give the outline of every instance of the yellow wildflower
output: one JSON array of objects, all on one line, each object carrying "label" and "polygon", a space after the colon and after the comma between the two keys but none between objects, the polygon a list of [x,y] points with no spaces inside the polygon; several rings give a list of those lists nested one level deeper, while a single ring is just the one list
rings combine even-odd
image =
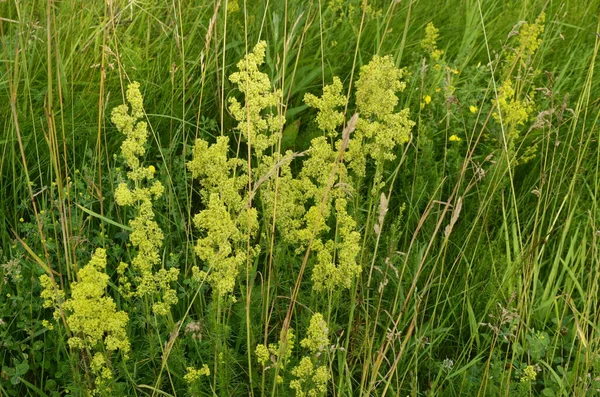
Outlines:
[{"label": "yellow wildflower", "polygon": [[421,46],[430,56],[433,61],[439,61],[444,52],[445,51],[437,49],[437,40],[439,36],[439,30],[430,22],[425,29],[425,38],[421,42]]},{"label": "yellow wildflower", "polygon": [[329,343],[328,334],[329,331],[326,323],[321,313],[315,313],[312,317],[310,323],[307,333],[307,337],[300,342],[301,346],[309,349],[313,353],[318,353],[323,351],[327,348]]},{"label": "yellow wildflower", "polygon": [[94,348],[99,341],[103,341],[106,350],[115,350],[119,349],[126,354],[130,351],[130,346],[126,331],[126,325],[128,321],[128,314],[123,311],[116,311],[116,305],[112,298],[105,296],[105,291],[108,285],[109,276],[105,273],[106,263],[106,250],[98,248],[87,265],[77,272],[80,281],[72,282],[71,289],[72,297],[63,304],[63,308],[68,315],[67,322],[72,332],[80,337],[69,338],[68,342],[70,346],[85,349]]},{"label": "yellow wildflower", "polygon": [[311,351],[312,355],[303,357],[300,362],[291,372],[296,378],[290,382],[290,387],[295,390],[297,397],[312,396],[322,396],[326,394],[329,377],[327,366],[323,365],[319,365],[318,361],[320,357],[319,353],[323,352],[329,346],[328,327],[323,317],[320,313],[316,313],[312,316],[306,338],[301,341],[301,345]]},{"label": "yellow wildflower", "polygon": [[531,382],[536,380],[537,374],[535,367],[531,365],[529,365],[525,367],[523,371],[523,375],[520,380],[522,381],[520,382]]},{"label": "yellow wildflower", "polygon": [[245,97],[245,103],[241,104],[234,96],[229,99],[229,110],[238,123],[237,128],[252,145],[258,158],[262,157],[264,150],[274,145],[279,139],[279,133],[285,122],[285,116],[269,114],[263,116],[262,112],[268,108],[275,107],[281,102],[282,94],[280,90],[273,91],[271,83],[267,74],[260,71],[259,67],[264,63],[265,53],[267,45],[265,41],[260,41],[248,55],[238,62],[237,66],[239,71],[231,74],[229,79],[232,83],[236,84]]},{"label": "yellow wildflower", "polygon": [[256,347],[255,352],[257,359],[258,362],[264,367],[269,360],[270,358],[270,353],[267,347],[263,344],[258,344]]},{"label": "yellow wildflower", "polygon": [[471,105],[469,108],[470,112],[474,114],[478,111],[478,107],[474,105]]},{"label": "yellow wildflower", "polygon": [[225,4],[227,4],[227,12],[229,15],[240,11],[240,6],[238,2],[238,0],[232,0]]},{"label": "yellow wildflower", "polygon": [[346,103],[346,97],[342,93],[342,89],[343,89],[341,81],[338,77],[333,77],[333,83],[324,87],[322,97],[319,98],[314,95],[309,93],[305,94],[304,99],[305,103],[309,106],[319,109],[316,119],[319,128],[325,132],[330,136],[334,137],[337,135],[336,128],[344,122],[344,116],[343,112],[334,110]]},{"label": "yellow wildflower", "polygon": [[53,330],[54,328],[53,324],[51,323],[47,320],[42,320],[42,325],[49,330]]},{"label": "yellow wildflower", "polygon": [[[236,170],[241,161],[236,158],[228,159],[228,137],[219,137],[213,145],[201,139],[197,139],[194,146],[192,160],[187,163],[187,167],[194,178],[199,178],[202,186],[201,193],[205,208],[193,218],[194,225],[203,232],[203,236],[197,240],[195,251],[211,270],[209,274],[197,268],[193,270],[195,281],[199,282],[205,279],[210,283],[217,296],[224,297],[232,292],[241,267],[247,260],[246,239],[258,230],[258,216],[255,208],[247,208],[247,200],[241,192],[248,184],[247,176]],[[249,254],[254,255],[254,249]]]},{"label": "yellow wildflower", "polygon": [[545,27],[544,23],[545,21],[545,13],[541,13],[534,23],[525,22],[521,26],[518,33],[518,43],[515,47],[515,50],[509,53],[506,58],[507,59],[506,68],[510,68],[520,59],[527,63],[531,62],[531,59],[535,54],[541,45],[543,40],[539,37],[544,33]]},{"label": "yellow wildflower", "polygon": [[349,162],[349,166],[360,178],[365,176],[366,155],[372,157],[376,161],[375,185],[378,185],[382,177],[381,172],[383,162],[387,160],[391,161],[395,159],[396,146],[409,141],[411,128],[416,124],[409,119],[409,109],[394,111],[399,101],[397,94],[405,89],[406,83],[401,80],[405,72],[396,67],[393,60],[390,56],[380,57],[375,55],[370,63],[361,67],[358,79],[356,83],[356,100],[360,114],[353,137],[350,141],[348,152],[345,157]]},{"label": "yellow wildflower", "polygon": [[315,366],[310,357],[303,357],[298,366],[295,367],[291,372],[297,379],[292,380],[290,383],[290,387],[295,390],[296,397],[315,396],[324,396],[327,391],[327,383],[329,380],[329,374],[325,365]]},{"label": "yellow wildflower", "polygon": [[523,126],[533,111],[533,104],[530,99],[519,100],[510,78],[503,82],[502,86],[498,89],[498,95],[497,100],[492,98],[492,104],[496,107],[497,111],[492,114],[493,118],[498,122],[502,122],[507,132],[507,137],[512,140],[519,137],[518,126]]},{"label": "yellow wildflower", "polygon": [[[340,198],[335,200],[335,206],[338,223],[338,241],[329,240],[323,244],[321,241],[314,242],[313,248],[317,255],[317,262],[314,267],[312,277],[315,290],[320,291],[326,287],[331,290],[341,287],[349,289],[355,276],[359,275],[362,269],[360,265],[356,262],[356,258],[360,250],[360,234],[356,229],[356,222],[348,213],[346,209],[347,205],[346,199]],[[337,259],[337,264],[334,264],[333,253]]]},{"label": "yellow wildflower", "polygon": [[198,369],[192,368],[194,367],[187,367],[186,370],[186,375],[184,375],[184,380],[188,383],[192,383],[198,380],[202,376],[210,376],[210,370],[207,364],[204,364],[202,368]]},{"label": "yellow wildflower", "polygon": [[139,87],[139,83],[135,82],[128,86],[126,96],[131,109],[125,103],[113,109],[111,119],[121,133],[126,137],[121,147],[121,153],[129,170],[127,174],[129,182],[121,182],[115,190],[115,201],[120,206],[132,206],[137,210],[137,216],[128,222],[133,230],[130,235],[131,244],[138,249],[137,254],[131,261],[132,269],[135,273],[136,288],[135,292],[130,291],[132,286],[125,274],[126,265],[121,264],[119,273],[120,291],[129,296],[133,294],[139,297],[163,291],[162,295],[154,295],[161,301],[153,303],[153,309],[156,314],[163,315],[167,314],[169,307],[177,302],[176,292],[167,284],[176,280],[178,275],[178,269],[163,270],[153,275],[153,267],[161,263],[160,249],[164,238],[163,233],[155,219],[155,214],[152,207],[152,200],[158,199],[164,192],[164,187],[160,181],[154,180],[155,166],[142,167],[140,159],[146,152],[145,146],[148,138],[147,123],[140,119],[144,116],[143,100]]},{"label": "yellow wildflower", "polygon": [[424,101],[426,105],[429,105],[431,103],[431,99],[432,100],[430,95],[426,95],[424,96],[423,97]]},{"label": "yellow wildflower", "polygon": [[461,138],[454,134],[449,137],[449,141],[454,142],[458,142],[462,140]]}]

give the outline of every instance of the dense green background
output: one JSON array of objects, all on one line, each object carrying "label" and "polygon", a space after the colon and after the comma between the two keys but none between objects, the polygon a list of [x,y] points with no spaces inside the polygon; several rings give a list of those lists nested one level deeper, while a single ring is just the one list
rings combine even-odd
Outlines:
[{"label": "dense green background", "polygon": [[[400,108],[408,107],[415,122],[412,139],[386,174],[401,166],[391,189],[390,207],[380,242],[371,230],[379,199],[362,190],[353,212],[365,236],[360,257],[364,274],[351,290],[325,296],[313,295],[308,277],[301,290],[294,328],[301,339],[310,320],[310,309],[329,312],[331,340],[338,348],[329,353],[331,395],[499,395],[592,396],[600,389],[598,282],[600,275],[599,82],[596,61],[599,39],[599,1],[313,1],[126,1],[0,1],[0,228],[0,261],[4,280],[0,285],[0,395],[80,395],[88,381],[79,352],[68,350],[64,329],[46,330],[40,321],[51,318],[50,310],[42,309],[38,276],[44,273],[40,261],[64,276],[66,287],[74,278],[73,269],[86,263],[96,246],[108,247],[115,262],[126,250],[127,234],[101,217],[125,224],[129,213],[114,206],[113,194],[122,160],[117,156],[122,138],[110,121],[110,109],[122,103],[127,82],[140,81],[152,134],[147,157],[168,190],[155,212],[165,233],[165,264],[180,267],[179,303],[168,318],[153,319],[142,303],[121,302],[116,291],[110,291],[121,309],[130,312],[131,357],[116,364],[115,394],[128,395],[184,395],[190,391],[183,379],[186,367],[214,361],[216,348],[226,356],[217,376],[199,387],[198,395],[270,395],[273,379],[250,359],[246,330],[249,312],[255,343],[275,342],[286,311],[288,297],[302,260],[283,242],[272,248],[277,272],[270,281],[252,278],[255,288],[245,312],[245,302],[230,305],[224,325],[216,322],[209,291],[204,288],[196,299],[186,280],[196,260],[191,249],[195,236],[187,220],[201,208],[184,167],[195,138],[225,134],[237,139],[226,98],[240,95],[227,78],[259,39],[268,42],[264,71],[284,94],[286,118],[299,134],[286,145],[298,151],[306,149],[315,135],[314,111],[303,104],[306,91],[320,96],[323,86],[339,75],[346,90],[357,78],[359,67],[376,55],[391,55],[399,67],[407,68],[407,87],[400,97]],[[538,72],[519,82],[521,98],[533,98],[536,108],[522,132],[516,154],[537,144],[537,157],[525,164],[509,163],[500,127],[492,118],[492,100],[505,76],[499,70],[515,42],[509,33],[527,21],[532,24],[543,10],[546,15],[542,46],[527,66]],[[444,50],[443,62],[459,74],[422,67],[428,59],[420,44],[429,21],[439,28],[438,47]],[[200,321],[204,336],[200,342],[181,333],[167,359],[162,350],[179,322]],[[525,366],[535,365],[540,370],[534,382],[520,382]],[[462,208],[450,236],[443,234],[460,197]],[[551,110],[547,124],[534,129],[537,114]],[[282,397],[291,393],[286,385],[276,388]],[[273,313],[270,324],[263,323],[265,310]],[[432,103],[422,107],[423,95],[431,95]],[[447,140],[454,133],[463,140],[455,144]],[[348,118],[354,108],[354,96],[350,95]],[[266,266],[261,258],[258,273]]]}]

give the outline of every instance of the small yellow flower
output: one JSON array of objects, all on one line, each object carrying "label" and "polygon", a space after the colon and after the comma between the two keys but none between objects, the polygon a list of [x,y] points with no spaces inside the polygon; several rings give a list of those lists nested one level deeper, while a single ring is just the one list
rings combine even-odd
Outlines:
[{"label": "small yellow flower", "polygon": [[188,383],[192,383],[198,380],[202,376],[210,376],[210,370],[207,364],[204,364],[202,368],[198,369],[192,368],[194,367],[187,367],[186,370],[186,375],[184,375],[184,380]]},{"label": "small yellow flower", "polygon": [[311,352],[316,353],[324,351],[328,347],[329,341],[328,336],[329,330],[326,322],[321,313],[316,313],[312,316],[309,327],[307,331],[307,337],[300,342],[301,346],[309,349]]},{"label": "small yellow flower", "polygon": [[474,114],[478,111],[478,110],[477,106],[473,105],[472,104],[469,108],[470,112]]},{"label": "small yellow flower", "polygon": [[151,166],[148,166],[148,170],[153,174],[155,174],[156,170],[154,166],[153,165],[149,165]]},{"label": "small yellow flower", "polygon": [[445,51],[437,49],[437,40],[439,36],[439,30],[430,22],[425,29],[425,38],[421,42],[421,46],[430,56],[433,61],[439,61],[444,52]]},{"label": "small yellow flower", "polygon": [[232,0],[234,1],[230,1],[227,6],[227,14],[229,14],[230,15],[240,11],[240,7],[238,1],[236,0]]},{"label": "small yellow flower", "polygon": [[438,86],[435,90],[436,93],[439,93],[441,90],[440,86],[439,88]]},{"label": "small yellow flower", "polygon": [[255,352],[257,359],[258,362],[264,367],[269,360],[270,358],[270,353],[268,349],[265,345],[259,343],[256,347]]},{"label": "small yellow flower", "polygon": [[426,105],[427,105],[431,103],[431,96],[429,95],[425,95],[423,98]]},{"label": "small yellow flower", "polygon": [[462,140],[461,138],[454,134],[449,137],[449,141],[454,142],[458,142]]},{"label": "small yellow flower", "polygon": [[24,218],[22,217],[18,219],[20,220],[19,221],[22,223],[24,222]]},{"label": "small yellow flower", "polygon": [[54,329],[53,324],[52,324],[47,320],[42,320],[42,326],[49,330],[53,330]]},{"label": "small yellow flower", "polygon": [[534,366],[530,365],[528,365],[528,366],[524,368],[522,377],[521,378],[521,382],[530,382],[535,381],[537,376],[537,372]]}]

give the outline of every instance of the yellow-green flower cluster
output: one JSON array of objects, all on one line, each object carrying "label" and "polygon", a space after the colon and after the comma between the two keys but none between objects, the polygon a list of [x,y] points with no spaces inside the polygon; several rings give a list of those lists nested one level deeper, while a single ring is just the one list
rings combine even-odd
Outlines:
[{"label": "yellow-green flower cluster", "polygon": [[[275,361],[278,357],[280,362],[284,362],[291,357],[295,339],[294,330],[290,327],[287,331],[287,336],[284,338],[283,332],[280,336],[280,342],[269,344],[268,347],[262,344],[258,344],[255,351],[256,356],[259,363],[264,366],[272,356],[274,357],[273,361]],[[284,345],[281,341],[285,339],[285,343]]]},{"label": "yellow-green flower cluster", "polygon": [[239,193],[240,190],[245,188],[248,183],[247,176],[239,173],[234,177],[236,170],[244,165],[243,160],[236,158],[229,158],[228,154],[229,148],[229,137],[222,136],[217,138],[216,142],[211,145],[203,139],[197,139],[193,148],[192,160],[187,163],[188,170],[192,173],[192,177],[201,180],[201,193],[203,200],[208,200],[211,194],[217,193],[221,196],[225,202],[235,207],[240,207],[245,204]]},{"label": "yellow-green flower cluster", "polygon": [[309,349],[314,354],[319,353],[328,348],[329,340],[328,336],[329,332],[328,326],[321,313],[315,313],[312,317],[307,332],[307,336],[300,342],[301,346]]},{"label": "yellow-green flower cluster", "polygon": [[374,188],[376,193],[382,186],[382,169],[384,161],[396,159],[396,146],[408,142],[414,122],[409,119],[409,109],[394,111],[398,103],[397,92],[403,91],[406,85],[401,80],[404,71],[395,67],[393,60],[390,56],[380,57],[376,55],[370,63],[361,67],[359,79],[356,84],[356,100],[360,115],[354,135],[349,144],[349,149],[346,157],[349,161],[349,167],[360,177],[364,177],[367,156],[371,157],[375,162]]},{"label": "yellow-green flower cluster", "polygon": [[[204,235],[196,242],[195,253],[208,265],[208,271],[202,271],[197,267],[193,268],[194,280],[199,282],[205,279],[209,282],[217,296],[223,297],[233,291],[239,271],[247,259],[247,239],[258,231],[258,216],[255,208],[248,208],[247,197],[243,192],[248,183],[248,177],[242,172],[236,174],[236,167],[242,164],[240,159],[229,159],[227,153],[229,149],[227,137],[219,137],[216,143],[210,145],[202,139],[196,140],[191,161],[186,164],[194,178],[199,178],[201,182],[201,194],[206,208],[194,216],[193,223]],[[255,250],[251,250],[251,255],[255,255]]]},{"label": "yellow-green flower cluster", "polygon": [[437,40],[439,36],[439,31],[432,22],[431,22],[426,25],[425,32],[425,38],[421,42],[421,46],[429,55],[433,61],[439,61],[444,52],[444,51],[437,48]]},{"label": "yellow-green flower cluster", "polygon": [[543,33],[545,29],[545,13],[541,13],[540,15],[533,24],[526,22],[521,25],[518,35],[518,46],[507,55],[506,60],[506,67],[512,68],[515,62],[519,61],[523,63],[523,67],[531,63],[531,59],[535,54],[541,45],[543,41],[540,37]]},{"label": "yellow-green flower cluster", "polygon": [[529,100],[519,100],[515,92],[511,79],[509,77],[502,85],[499,89],[498,98],[492,100],[492,104],[497,107],[498,111],[493,113],[494,119],[503,125],[506,133],[507,140],[511,142],[519,137],[518,127],[523,125],[529,118],[533,110],[533,103]]},{"label": "yellow-green flower cluster", "polygon": [[102,381],[112,379],[112,371],[107,366],[106,358],[103,353],[95,353],[90,363],[90,368],[93,373],[97,375],[96,384],[101,379]]},{"label": "yellow-green flower cluster", "polygon": [[[246,189],[250,183],[248,174],[242,171],[244,163],[241,159],[228,157],[229,143],[228,137],[219,137],[213,145],[201,139],[196,140],[192,160],[186,165],[194,178],[199,178],[201,182],[201,196],[206,208],[194,217],[193,223],[204,235],[196,242],[195,253],[206,263],[208,270],[202,270],[198,267],[193,267],[193,279],[197,282],[208,281],[217,296],[222,297],[232,293],[241,267],[248,259],[247,241],[258,231],[258,217],[256,209],[249,207],[249,195],[254,193]],[[245,138],[249,147],[253,148],[255,157],[269,162],[271,158],[263,156],[264,151],[278,142],[281,129],[285,121],[284,117],[272,113],[264,114],[266,110],[281,104],[281,92],[273,91],[268,76],[260,71],[258,67],[264,63],[266,43],[261,40],[237,65],[239,71],[230,75],[230,81],[236,84],[244,96],[245,101],[243,105],[234,98],[230,99],[229,110],[238,123],[237,128]],[[258,252],[257,248],[252,248],[249,253],[252,257]]]},{"label": "yellow-green flower cluster", "polygon": [[186,373],[184,376],[184,380],[188,383],[193,383],[200,379],[203,376],[210,376],[210,370],[207,364],[204,364],[202,368],[198,369],[196,369],[192,367],[187,367],[186,369]]},{"label": "yellow-green flower cluster", "polygon": [[[302,163],[301,171],[295,179],[292,175],[289,163],[284,157],[273,156],[263,163],[268,167],[277,167],[279,172],[278,183],[267,184],[260,194],[269,219],[274,215],[272,209],[277,202],[276,224],[285,241],[296,244],[299,253],[310,244],[317,257],[311,276],[316,290],[349,288],[354,277],[360,273],[361,267],[356,261],[360,246],[360,235],[356,230],[356,223],[347,210],[347,197],[352,194],[352,184],[349,178],[349,168],[359,178],[365,178],[368,157],[375,163],[373,190],[377,193],[383,186],[382,178],[385,161],[396,159],[396,146],[408,142],[414,122],[410,121],[408,109],[396,111],[399,100],[396,94],[406,87],[402,81],[403,71],[395,67],[392,57],[374,57],[369,64],[362,67],[356,86],[356,101],[360,113],[353,133],[346,132],[341,138],[338,130],[344,121],[344,114],[338,109],[346,103],[341,80],[335,76],[332,84],[325,86],[321,98],[311,94],[305,95],[305,102],[310,106],[317,108],[317,124],[325,135],[313,139],[307,157]],[[336,236],[332,239],[322,239],[330,230],[335,222]]]},{"label": "yellow-green flower cluster", "polygon": [[323,317],[320,313],[316,313],[312,316],[307,334],[307,337],[300,342],[301,346],[309,349],[312,356],[306,356],[302,358],[300,362],[291,372],[297,378],[290,382],[290,387],[295,390],[297,397],[315,397],[325,395],[329,378],[329,374],[326,365],[319,365],[320,352],[321,353],[327,350],[329,344],[328,327]]},{"label": "yellow-green flower cluster", "polygon": [[120,132],[127,137],[121,145],[121,152],[129,169],[128,176],[133,181],[140,181],[144,179],[151,179],[153,176],[152,170],[141,166],[139,158],[145,154],[145,146],[148,137],[146,121],[141,120],[144,114],[143,105],[143,99],[139,87],[139,83],[135,82],[128,86],[126,93],[126,97],[131,109],[125,104],[120,105],[113,109],[111,116],[112,121]]},{"label": "yellow-green flower cluster", "polygon": [[[272,368],[277,368],[281,371],[284,370],[287,363],[292,354],[295,338],[294,332],[292,328],[288,328],[286,337],[284,338],[283,330],[280,336],[280,342],[269,344],[268,347],[263,344],[258,344],[255,349],[255,353],[258,363],[266,370]],[[278,375],[277,383],[283,382],[281,375]],[[272,366],[268,366],[269,361],[271,362]],[[281,342],[285,339],[285,343]]]},{"label": "yellow-green flower cluster", "polygon": [[[43,300],[43,307],[46,308],[52,308],[50,307],[61,308],[65,300],[65,294],[46,274],[39,276],[39,280],[42,287],[42,291],[40,295]],[[60,311],[56,310],[54,316],[55,320],[60,319]]]},{"label": "yellow-green flower cluster", "polygon": [[128,265],[123,262],[119,265],[118,270],[121,293],[127,296],[134,294],[140,297],[148,294],[159,300],[153,304],[153,309],[156,314],[163,315],[167,314],[170,307],[178,301],[174,290],[170,288],[169,283],[177,280],[179,270],[174,268],[168,270],[162,269],[157,274],[153,272],[154,267],[161,264],[160,250],[164,236],[159,226],[155,220],[152,201],[161,197],[164,192],[164,187],[160,181],[154,179],[155,170],[153,166],[143,167],[139,158],[144,155],[146,151],[145,147],[148,137],[147,124],[141,119],[144,114],[143,101],[138,82],[134,82],[128,86],[126,96],[131,109],[125,104],[118,106],[113,110],[111,119],[121,133],[125,135],[125,139],[121,147],[121,153],[129,169],[127,175],[130,182],[121,182],[115,190],[115,200],[118,205],[135,207],[137,213],[134,219],[130,220],[129,224],[133,230],[130,235],[131,244],[137,248],[137,254],[131,263],[135,276],[133,280],[135,285],[135,292],[132,292],[132,284],[126,275]]},{"label": "yellow-green flower cluster", "polygon": [[109,277],[106,273],[106,250],[98,247],[87,265],[77,272],[78,281],[71,283],[71,297],[66,300],[64,291],[56,290],[46,275],[40,277],[40,281],[44,289],[41,294],[44,301],[44,307],[54,307],[54,318],[58,319],[63,310],[66,318],[66,324],[73,334],[67,341],[71,348],[84,350],[91,353],[95,352],[90,362],[90,368],[96,376],[96,386],[100,388],[108,380],[112,378],[112,372],[107,362],[106,352],[120,350],[126,357],[130,349],[130,345],[126,330],[129,315],[123,311],[117,311],[115,301],[105,294],[108,285]]},{"label": "yellow-green flower cluster", "polygon": [[170,313],[170,308],[178,302],[178,298],[175,289],[170,287],[170,283],[178,281],[179,269],[172,267],[168,269],[162,268],[153,274],[153,284],[148,286],[149,290],[155,291],[158,295],[162,291],[161,300],[153,303],[152,309],[155,314],[164,316]]},{"label": "yellow-green flower cluster", "polygon": [[[239,228],[248,217],[240,216],[239,218],[231,215],[227,207],[220,196],[215,193],[210,196],[207,208],[195,216],[193,220],[195,226],[203,232],[204,237],[198,239],[195,249],[196,254],[207,263],[209,270],[206,277],[217,295],[222,297],[233,291],[239,271],[246,260],[246,252],[243,244],[248,236]],[[256,209],[249,209],[248,215],[253,223],[251,231],[253,234],[258,228]]]},{"label": "yellow-green flower cluster", "polygon": [[268,348],[263,344],[258,344],[255,350],[255,354],[257,358],[258,363],[262,366],[265,367],[267,363],[270,359],[271,358],[271,354]]},{"label": "yellow-green flower cluster", "polygon": [[[313,203],[303,216],[302,227],[294,231],[296,243],[300,243],[300,250],[312,241],[312,249],[316,254],[316,262],[313,269],[312,278],[315,290],[320,291],[325,289],[332,290],[338,288],[349,288],[354,277],[360,273],[361,267],[356,261],[359,249],[360,234],[356,230],[356,223],[347,211],[347,201],[345,197],[351,193],[351,189],[347,182],[348,178],[346,167],[338,161],[339,154],[333,149],[324,136],[313,139],[308,159],[304,161],[297,185],[300,190],[296,193],[304,197],[303,201],[307,203]],[[335,208],[335,218],[338,234],[337,238],[323,241],[321,237],[331,229],[326,222],[330,217]]]},{"label": "yellow-green flower cluster", "polygon": [[[356,261],[360,248],[360,234],[356,229],[356,222],[348,213],[346,209],[347,205],[346,199],[340,198],[335,200],[335,205],[338,227],[338,238],[336,242],[329,240],[323,245],[319,240],[315,243],[314,248],[317,253],[317,262],[313,268],[312,279],[315,290],[320,291],[324,289],[331,290],[338,288],[350,288],[352,281],[361,271],[361,267]],[[337,265],[334,263],[334,259],[332,253],[336,253]]]},{"label": "yellow-green flower cluster", "polygon": [[237,129],[241,132],[248,142],[254,149],[256,156],[260,158],[267,148],[278,142],[280,130],[285,122],[285,118],[271,113],[263,117],[262,112],[266,109],[277,106],[281,101],[282,92],[273,90],[268,75],[259,71],[259,67],[264,62],[266,46],[266,42],[261,41],[254,47],[253,52],[246,55],[237,65],[239,71],[230,75],[229,80],[237,85],[240,91],[244,94],[245,100],[244,106],[234,98],[230,99],[229,110],[238,123]]},{"label": "yellow-green flower cluster", "polygon": [[[317,262],[313,270],[312,279],[316,290],[331,289],[336,287],[349,288],[354,277],[362,270],[355,260],[359,250],[360,235],[356,230],[356,223],[348,213],[346,196],[352,193],[349,183],[347,168],[351,169],[358,178],[366,177],[367,158],[373,159],[375,166],[373,189],[375,194],[382,188],[383,165],[386,160],[394,160],[397,145],[408,142],[413,123],[409,118],[409,109],[395,111],[398,104],[397,93],[405,89],[405,83],[401,81],[403,71],[395,67],[392,58],[375,56],[370,63],[362,67],[356,86],[356,102],[360,113],[354,134],[337,139],[333,149],[325,137],[313,139],[308,159],[304,162],[299,177],[298,189],[304,197],[304,202],[313,203],[304,216],[305,228],[298,230],[297,241],[308,242],[312,236],[328,232],[327,220],[335,206],[337,235],[335,240],[322,241],[318,238],[312,240],[312,249],[316,252]],[[341,93],[342,87],[338,79],[334,79],[334,84],[325,87],[322,99],[307,95],[308,104],[318,107],[319,111],[317,118],[320,128],[332,138],[336,130],[343,121],[343,116],[334,109],[346,103]],[[346,153],[339,153],[347,148]],[[338,160],[343,157],[344,163]]]},{"label": "yellow-green flower cluster", "polygon": [[104,395],[111,394],[111,389],[107,383],[113,378],[113,374],[108,364],[104,353],[96,352],[90,362],[90,369],[92,373],[96,376],[94,380],[95,386],[93,389],[89,390],[89,395]]},{"label": "yellow-green flower cluster", "polygon": [[297,397],[316,397],[325,395],[327,391],[327,384],[329,380],[329,374],[326,366],[315,366],[312,359],[309,357],[303,357],[298,366],[297,366],[290,372],[297,378],[290,382],[290,388],[294,389]]},{"label": "yellow-green flower cluster", "polygon": [[535,381],[537,377],[537,373],[535,367],[532,365],[528,365],[523,369],[523,373],[521,378],[520,381],[523,382],[531,382]]},{"label": "yellow-green flower cluster", "polygon": [[338,135],[337,128],[344,122],[344,114],[341,112],[336,110],[337,107],[343,106],[346,102],[346,97],[340,93],[343,87],[341,81],[338,77],[334,77],[332,84],[324,87],[323,94],[321,98],[309,93],[305,94],[304,101],[308,106],[318,109],[319,111],[316,117],[317,124],[321,130],[331,137],[335,137]]},{"label": "yellow-green flower cluster", "polygon": [[[376,55],[368,64],[361,67],[359,78],[356,83],[356,98],[359,112],[364,118],[375,117],[384,118],[394,113],[398,100],[396,93],[405,90],[406,84],[400,80],[403,76],[404,72],[396,67],[391,56],[380,57]],[[403,138],[408,141],[408,135]]]},{"label": "yellow-green flower cluster", "polygon": [[263,212],[265,219],[271,220],[276,214],[276,225],[284,242],[294,245],[298,243],[297,231],[303,228],[304,222],[303,217],[306,211],[306,205],[307,199],[302,191],[302,182],[293,176],[290,165],[293,155],[289,150],[283,157],[276,153],[272,156],[265,156],[261,164],[259,173],[265,174],[270,170],[277,168],[279,172],[277,183],[269,181],[261,186],[261,200],[264,209]]},{"label": "yellow-green flower cluster", "polygon": [[339,164],[334,180],[330,181],[338,157],[325,136],[312,139],[309,156],[303,163],[302,169],[298,176],[299,194],[303,194],[305,202],[312,204],[304,216],[303,227],[296,231],[296,240],[303,245],[308,244],[313,235],[317,236],[321,233],[326,232],[330,229],[326,223],[331,211],[331,203],[336,193],[343,193],[342,189],[331,189],[333,184],[345,180],[343,175],[347,173],[343,164]]},{"label": "yellow-green flower cluster", "polygon": [[[532,66],[534,57],[542,42],[541,36],[544,31],[545,14],[541,13],[534,23],[523,22],[518,28],[513,29],[509,37],[517,35],[517,42],[515,48],[507,47],[505,63],[501,70],[504,80],[498,91],[498,98],[491,101],[497,110],[493,115],[495,120],[503,125],[509,151],[513,151],[515,147],[521,147],[519,127],[524,125],[529,119],[534,109],[533,91],[528,93],[522,92],[523,81],[531,81],[540,71]],[[536,145],[524,146],[524,152],[515,159],[515,163],[525,163],[535,157],[537,149]]]},{"label": "yellow-green flower cluster", "polygon": [[71,337],[68,341],[70,346],[82,349],[92,349],[102,342],[107,350],[112,351],[119,349],[126,354],[130,349],[125,327],[128,321],[128,314],[122,311],[116,311],[116,306],[112,298],[104,296],[108,284],[109,276],[105,273],[106,263],[106,250],[98,248],[87,265],[77,272],[79,281],[71,283],[71,297],[63,304],[63,308],[67,314],[67,324],[75,336]]},{"label": "yellow-green flower cluster", "polygon": [[[296,246],[299,253],[310,244],[312,251],[316,253],[316,263],[313,269],[312,278],[316,290],[343,288],[348,288],[361,269],[356,262],[359,246],[360,235],[356,230],[356,224],[346,211],[347,204],[346,197],[352,192],[345,163],[340,160],[342,151],[348,145],[341,137],[332,145],[326,135],[312,139],[307,158],[303,161],[301,171],[295,179],[292,175],[288,161],[279,160],[280,174],[277,187],[277,226],[284,240]],[[343,114],[336,109],[345,103],[345,97],[341,94],[342,88],[341,81],[335,77],[333,84],[324,87],[324,93],[321,98],[308,94],[304,97],[307,103],[318,108],[317,120],[320,127],[329,138],[335,138],[340,134],[336,130],[344,121]],[[264,188],[261,197],[267,209],[266,213],[270,218],[275,200],[275,183]],[[336,228],[339,232],[337,238],[322,241],[322,236],[330,231],[329,221],[334,207],[336,211]],[[269,166],[275,163],[275,158],[264,164]]]}]

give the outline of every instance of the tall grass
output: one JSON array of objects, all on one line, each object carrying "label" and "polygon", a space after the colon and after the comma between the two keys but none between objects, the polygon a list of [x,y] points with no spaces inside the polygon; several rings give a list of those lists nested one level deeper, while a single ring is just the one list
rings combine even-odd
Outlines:
[{"label": "tall grass", "polygon": [[[0,396],[108,395],[207,395],[458,396],[591,396],[600,393],[599,317],[600,221],[599,80],[596,59],[600,43],[599,2],[549,1],[254,1],[10,1],[0,2],[0,115],[0,272]],[[232,245],[244,257],[231,292],[220,297],[209,276],[219,269],[196,254],[195,246],[212,232],[195,226],[194,216],[210,208],[208,181],[192,177],[190,166],[197,138],[212,144],[228,136],[227,157],[236,161],[226,178],[246,180],[236,191],[244,207],[225,206],[241,236]],[[406,108],[413,125],[408,141],[393,148],[394,160],[380,163],[368,156],[365,176],[352,169],[351,149],[344,151],[365,108],[355,94],[362,70],[376,56],[388,56],[405,72],[396,112]],[[125,330],[132,350],[111,349],[103,342],[76,347],[69,339],[78,336],[60,297],[54,303],[59,314],[44,306],[43,291],[64,291],[66,301],[84,280],[83,271],[97,248],[106,248],[108,280],[103,292],[128,319]],[[142,250],[131,239],[139,207],[118,204],[117,186],[126,181],[132,189],[155,180],[164,186],[162,197],[151,199],[154,219],[164,235],[153,271],[179,271],[177,279],[146,295],[128,295],[123,288],[123,273],[136,285],[134,270],[118,271],[121,262],[131,263]],[[244,86],[229,79],[260,40],[267,43],[264,64],[260,66],[280,100],[262,112],[287,118],[285,124],[272,129],[277,141],[262,158],[230,105],[233,97],[244,106]],[[140,164],[155,167],[146,180],[132,182],[120,148],[125,138],[111,121],[112,109],[127,102],[127,86],[139,81],[149,136]],[[334,264],[352,222],[360,235],[355,260],[362,270],[345,289],[339,285],[319,291],[313,275],[328,239],[332,242]],[[320,97],[336,76],[341,79],[343,123],[329,136],[319,127],[316,108],[306,105],[305,93]],[[304,235],[280,226],[295,207],[285,190],[306,175],[315,194],[299,204],[306,212],[312,205],[329,229],[307,222]],[[307,171],[323,134],[331,161],[316,171]],[[423,43],[430,21],[439,29],[437,57]],[[163,315],[152,308],[171,287],[178,301]],[[532,49],[522,40],[530,27],[539,27],[539,48]],[[103,378],[94,368],[97,352],[113,376]],[[257,230],[251,232],[252,216],[247,208],[257,209]],[[52,280],[50,289],[42,287],[43,274]],[[509,81],[514,91],[503,108]],[[313,342],[327,333],[327,346]],[[333,207],[341,196],[347,206]]]}]

